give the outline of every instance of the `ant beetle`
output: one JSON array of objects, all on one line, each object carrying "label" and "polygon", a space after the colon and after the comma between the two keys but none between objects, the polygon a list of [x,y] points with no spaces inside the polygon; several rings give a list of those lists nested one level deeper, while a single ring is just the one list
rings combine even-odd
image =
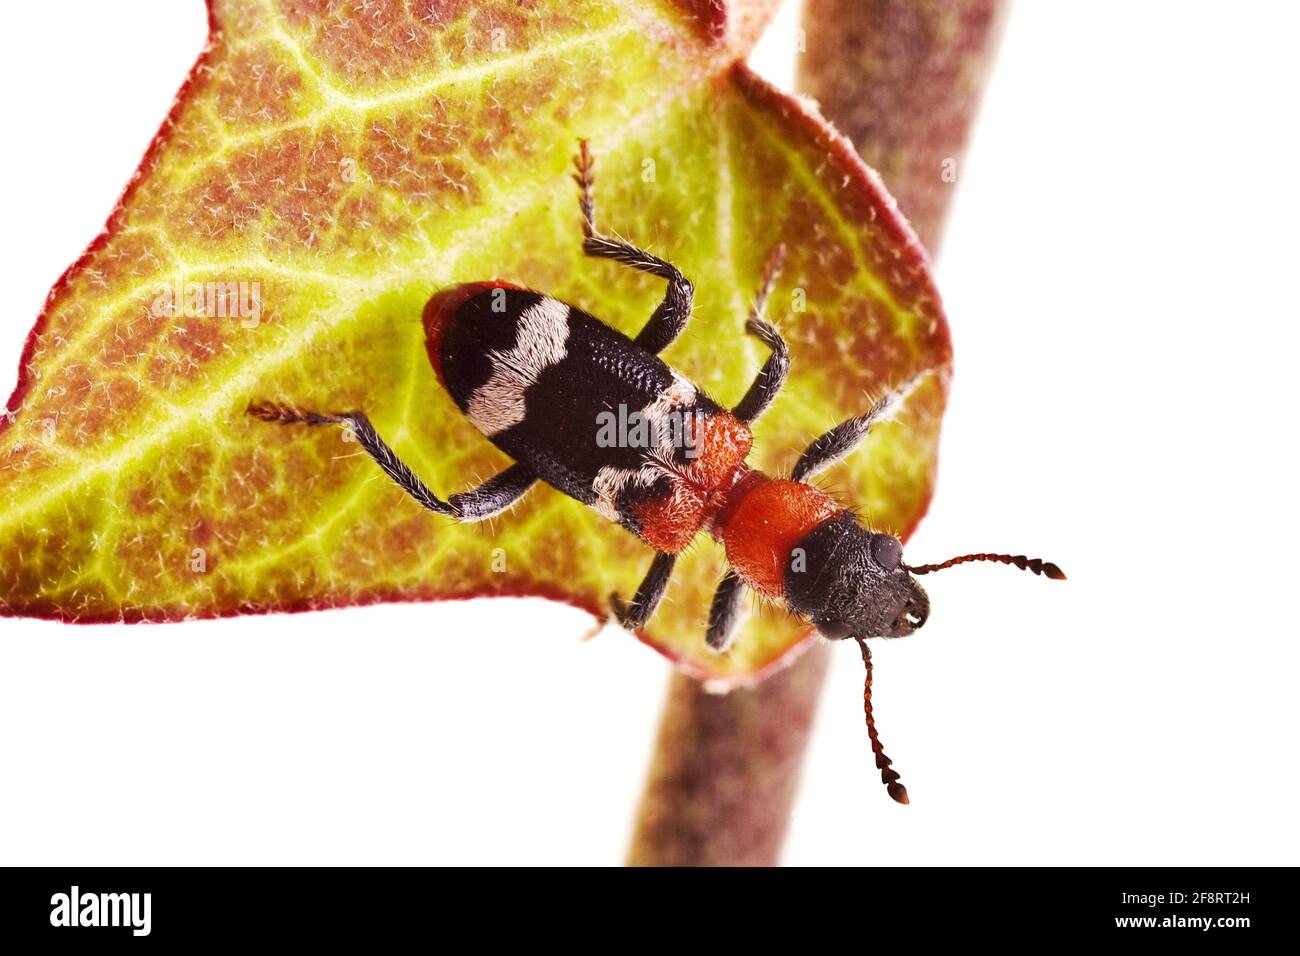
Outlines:
[{"label": "ant beetle", "polygon": [[[829,639],[854,638],[865,663],[864,710],[875,763],[892,799],[905,804],[908,796],[880,743],[871,710],[872,661],[866,639],[907,637],[927,622],[930,599],[913,577],[974,560],[1007,563],[1056,580],[1066,577],[1055,564],[1021,556],[977,553],[930,565],[907,566],[898,537],[870,530],[808,480],[849,453],[901,402],[901,392],[888,392],[865,413],[840,423],[808,445],[788,478],[774,478],[746,465],[752,442],[750,426],[771,404],[788,376],[789,352],[780,332],[762,315],[785,250],[779,245],[770,256],[746,330],[770,349],[770,355],[738,405],[727,411],[657,356],[684,330],[692,311],[693,285],[675,266],[622,240],[599,234],[594,222],[593,163],[585,140],[575,160],[586,256],[607,258],[666,280],[666,294],[642,330],[632,339],[591,315],[541,293],[496,280],[457,285],[434,294],[423,311],[429,358],[442,385],[473,424],[516,463],[474,488],[442,500],[434,495],[379,436],[363,411],[323,414],[274,403],[250,404],[249,414],[270,422],[345,426],[384,472],[424,508],[457,521],[479,521],[499,514],[521,498],[539,480],[593,508],[655,548],[656,556],[630,603],[611,595],[612,614],[628,630],[644,626],[665,593],[677,557],[704,530],[723,545],[730,567],[712,599],[705,638],[714,652],[725,653],[733,639],[745,590],[779,601]],[[600,419],[615,407],[635,410],[650,441],[602,441]]]}]

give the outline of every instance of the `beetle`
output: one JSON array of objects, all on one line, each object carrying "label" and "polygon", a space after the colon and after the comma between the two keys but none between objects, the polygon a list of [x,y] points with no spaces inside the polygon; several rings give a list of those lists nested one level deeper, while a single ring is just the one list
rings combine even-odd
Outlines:
[{"label": "beetle", "polygon": [[[907,566],[899,537],[869,529],[809,480],[859,447],[874,425],[892,415],[906,390],[888,391],[864,413],[836,425],[807,446],[788,478],[770,476],[746,464],[752,446],[751,425],[772,403],[786,380],[791,358],[786,343],[764,312],[785,251],[780,245],[772,252],[745,329],[768,348],[769,356],[739,403],[727,410],[657,356],[685,330],[693,305],[693,284],[671,263],[595,228],[593,159],[582,140],[575,161],[585,255],[615,261],[667,281],[666,294],[641,331],[631,338],[577,307],[505,281],[463,283],[435,293],[422,311],[428,355],[439,381],[471,423],[516,463],[474,488],[441,499],[432,492],[378,435],[364,412],[321,413],[270,402],[252,403],[248,413],[269,422],[344,426],[385,473],[424,508],[457,521],[472,522],[499,515],[541,480],[621,525],[656,550],[649,570],[629,603],[612,594],[611,613],[623,627],[634,630],[646,624],[666,591],[677,557],[703,531],[722,544],[729,566],[712,599],[706,633],[707,645],[721,654],[732,644],[746,591],[780,603],[830,640],[857,639],[865,665],[864,709],[871,748],[888,792],[899,803],[908,797],[879,741],[871,708],[872,662],[866,639],[907,637],[925,624],[930,612],[929,597],[914,577],[970,561],[1004,562],[1058,580],[1065,576],[1055,564],[1019,555],[972,553],[935,565]],[[640,440],[610,427],[614,407],[624,425],[634,416]]]}]

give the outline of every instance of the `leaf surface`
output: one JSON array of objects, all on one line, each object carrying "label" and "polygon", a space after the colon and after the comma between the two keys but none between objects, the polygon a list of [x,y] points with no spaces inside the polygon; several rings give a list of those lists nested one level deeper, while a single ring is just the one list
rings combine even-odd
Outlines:
[{"label": "leaf surface", "polygon": [[[767,14],[766,4],[558,2],[211,0],[211,39],[104,232],[56,285],[29,339],[0,436],[0,612],[85,622],[148,621],[482,595],[545,595],[604,615],[609,592],[632,594],[652,555],[632,536],[548,487],[536,487],[513,511],[487,524],[458,526],[418,508],[337,430],[274,427],[244,415],[250,400],[273,400],[321,410],[365,409],[388,442],[444,498],[510,464],[464,418],[438,384],[425,354],[420,310],[436,289],[495,277],[552,293],[634,335],[663,294],[663,282],[581,254],[579,212],[569,170],[578,137],[587,137],[596,156],[597,224],[674,261],[697,285],[695,318],[663,357],[725,405],[739,401],[767,354],[742,328],[768,252],[782,240],[790,252],[767,311],[790,341],[793,369],[785,391],[755,429],[754,465],[786,474],[807,442],[890,385],[920,381],[898,419],[879,428],[862,451],[827,473],[826,485],[876,526],[908,534],[928,505],[950,363],[949,335],[925,256],[876,178],[808,106],[771,88],[738,63]],[[810,633],[777,608],[756,606],[732,652],[714,656],[702,641],[711,593],[724,568],[720,548],[703,536],[683,560],[645,639],[694,674],[724,683],[755,677],[786,660]]]}]

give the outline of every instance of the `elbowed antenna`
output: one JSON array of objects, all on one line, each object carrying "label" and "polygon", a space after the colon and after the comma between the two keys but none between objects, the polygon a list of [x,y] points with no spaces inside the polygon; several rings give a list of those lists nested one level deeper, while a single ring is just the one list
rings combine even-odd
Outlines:
[{"label": "elbowed antenna", "polygon": [[870,649],[864,639],[857,638],[866,670],[864,689],[864,708],[866,724],[871,745],[875,758],[876,767],[880,770],[882,782],[886,785],[890,797],[901,804],[909,804],[908,794],[905,787],[899,782],[900,774],[891,768],[892,761],[884,752],[876,730],[871,701],[871,695],[873,676],[873,667]]},{"label": "elbowed antenna", "polygon": [[987,561],[1013,565],[1023,570],[1027,570],[1054,580],[1066,580],[1066,575],[1056,564],[1037,558],[1029,558],[1024,555],[1015,555],[978,553],[955,557],[941,563],[916,566],[902,566],[911,574],[925,574],[949,568],[959,564],[977,561]]}]

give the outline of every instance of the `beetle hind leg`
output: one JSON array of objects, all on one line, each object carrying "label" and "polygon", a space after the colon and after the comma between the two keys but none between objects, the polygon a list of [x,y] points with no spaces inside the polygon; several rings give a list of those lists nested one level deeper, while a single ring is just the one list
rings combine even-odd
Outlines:
[{"label": "beetle hind leg", "polygon": [[460,520],[466,522],[484,520],[500,514],[522,498],[537,480],[534,472],[526,466],[518,463],[504,469],[475,487],[450,496],[448,500],[449,505],[458,512]]},{"label": "beetle hind leg", "polygon": [[438,498],[378,435],[367,416],[361,411],[326,414],[295,409],[282,405],[267,403],[252,403],[247,413],[264,421],[282,424],[337,425],[348,429],[361,447],[398,486],[423,507],[432,512],[464,522],[479,521],[499,514],[523,496],[537,479],[532,471],[525,466],[517,464],[505,469],[476,487],[451,496],[446,502]]}]

